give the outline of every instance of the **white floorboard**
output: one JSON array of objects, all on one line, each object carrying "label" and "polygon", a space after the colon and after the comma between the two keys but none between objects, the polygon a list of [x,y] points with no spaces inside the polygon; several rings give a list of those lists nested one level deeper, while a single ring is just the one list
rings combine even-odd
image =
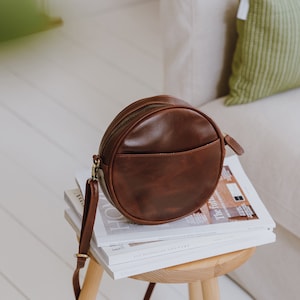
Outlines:
[{"label": "white floorboard", "polygon": [[[134,100],[162,93],[163,73],[158,0],[121,0],[107,1],[53,0],[51,10],[64,17],[64,25],[55,29],[0,44],[0,178],[1,186],[0,209],[0,234],[1,238],[0,267],[0,281],[1,299],[15,300],[22,299],[73,299],[71,279],[75,261],[73,254],[78,250],[75,235],[64,219],[63,214],[64,209],[63,190],[75,187],[74,175],[77,170],[91,165],[92,155],[97,152],[101,136],[111,120],[122,108]],[[129,279],[114,281],[104,274],[98,299],[142,299],[147,284]],[[187,299],[187,285],[158,285],[151,299]],[[220,281],[222,299],[251,299],[225,276]]]}]

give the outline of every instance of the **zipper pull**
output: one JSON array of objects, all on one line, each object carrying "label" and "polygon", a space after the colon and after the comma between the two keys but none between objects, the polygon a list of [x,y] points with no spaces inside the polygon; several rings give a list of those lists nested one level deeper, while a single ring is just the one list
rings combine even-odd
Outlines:
[{"label": "zipper pull", "polygon": [[92,180],[98,180],[98,173],[100,166],[101,160],[99,155],[93,155],[93,159],[92,172]]}]

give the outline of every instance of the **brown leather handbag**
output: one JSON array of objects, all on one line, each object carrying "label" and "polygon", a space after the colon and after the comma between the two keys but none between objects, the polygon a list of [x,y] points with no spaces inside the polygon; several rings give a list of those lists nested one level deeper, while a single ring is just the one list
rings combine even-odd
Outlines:
[{"label": "brown leather handbag", "polygon": [[[82,226],[81,245],[78,256],[81,261],[86,259],[80,257],[86,255],[93,225],[96,205],[98,200],[98,181],[107,199],[125,216],[137,224],[158,224],[176,220],[192,213],[200,208],[207,201],[214,191],[220,178],[225,152],[226,143],[238,154],[242,154],[243,150],[237,142],[227,135],[223,135],[219,128],[211,118],[182,100],[170,96],[162,95],[136,101],[127,107],[118,114],[107,129],[101,141],[98,155],[93,156],[94,162],[93,176],[87,183],[87,190],[84,216]],[[87,245],[82,246],[87,241]],[[77,281],[77,291],[79,286]]]},{"label": "brown leather handbag", "polygon": [[105,133],[100,145],[99,152],[100,165],[99,170],[99,179],[101,187],[107,198],[124,216],[138,224],[157,224],[172,221],[190,214],[200,208],[209,198],[214,191],[218,182],[222,168],[225,151],[224,146],[226,140],[214,121],[206,115],[183,101],[169,96],[157,96],[137,101],[125,108],[112,122]]}]

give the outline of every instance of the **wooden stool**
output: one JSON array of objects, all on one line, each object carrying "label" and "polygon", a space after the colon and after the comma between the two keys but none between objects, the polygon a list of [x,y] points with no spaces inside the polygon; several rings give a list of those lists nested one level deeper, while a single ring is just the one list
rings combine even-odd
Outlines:
[{"label": "wooden stool", "polygon": [[[255,248],[250,248],[217,256],[192,262],[166,268],[145,273],[133,276],[131,278],[144,281],[156,283],[188,283],[189,287],[189,300],[216,300],[220,299],[220,295],[217,277],[229,273],[244,263],[251,257],[255,250]],[[84,281],[80,297],[79,300],[94,300],[96,297],[103,272],[103,268],[91,257]]]}]

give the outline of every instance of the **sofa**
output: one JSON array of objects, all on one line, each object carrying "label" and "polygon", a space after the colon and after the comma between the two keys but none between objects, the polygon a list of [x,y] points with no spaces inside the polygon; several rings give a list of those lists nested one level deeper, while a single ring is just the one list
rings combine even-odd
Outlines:
[{"label": "sofa", "polygon": [[160,0],[160,12],[164,67],[164,92],[189,102],[213,118],[223,131],[227,132],[240,142],[245,149],[245,154],[239,158],[245,170],[257,191],[276,223],[276,243],[258,247],[253,257],[245,264],[228,275],[256,299],[263,300],[299,299],[300,294],[299,270],[300,266],[300,96],[300,4],[295,0],[211,0]]}]

